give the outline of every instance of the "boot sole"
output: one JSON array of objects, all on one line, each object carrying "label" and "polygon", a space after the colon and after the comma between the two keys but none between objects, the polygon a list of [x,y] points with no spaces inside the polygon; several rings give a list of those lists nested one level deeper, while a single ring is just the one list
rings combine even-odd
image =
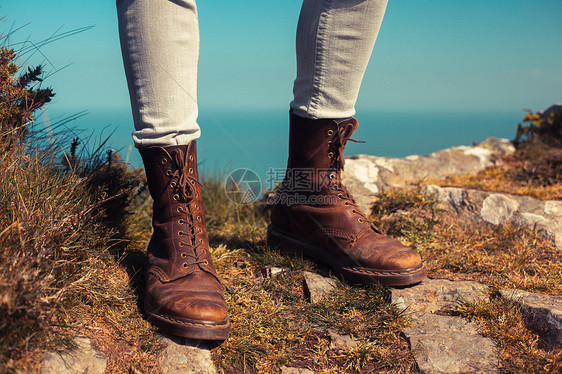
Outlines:
[{"label": "boot sole", "polygon": [[388,286],[409,286],[421,282],[426,276],[426,270],[423,264],[415,268],[391,270],[385,269],[375,269],[356,266],[342,266],[340,258],[335,256],[327,249],[295,238],[281,232],[270,224],[267,230],[267,244],[271,249],[278,250],[284,254],[306,257],[329,266],[333,270],[337,272],[346,280],[353,283],[369,284],[378,283]]},{"label": "boot sole", "polygon": [[152,310],[151,306],[145,302],[145,311],[148,320],[163,332],[168,334],[185,338],[201,340],[227,340],[231,327],[231,323],[228,319],[221,322],[194,320],[187,319],[175,316],[170,316],[158,313]]}]

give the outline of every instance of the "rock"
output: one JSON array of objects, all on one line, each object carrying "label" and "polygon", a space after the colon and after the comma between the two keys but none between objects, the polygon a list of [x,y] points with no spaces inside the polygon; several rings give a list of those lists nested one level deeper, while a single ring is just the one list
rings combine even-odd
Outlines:
[{"label": "rock", "polygon": [[281,373],[284,374],[314,374],[314,372],[308,369],[304,368],[297,368],[282,366],[281,369]]},{"label": "rock", "polygon": [[89,374],[104,373],[107,365],[107,359],[104,354],[95,351],[91,346],[90,340],[86,337],[78,337],[73,340],[77,347],[74,351],[66,353],[47,353],[43,358],[42,363],[41,374],[80,374],[87,373]]},{"label": "rock", "polygon": [[506,222],[511,222],[515,214],[519,208],[519,204],[514,200],[503,194],[490,194],[483,202],[480,213],[483,220],[496,225]]},{"label": "rock", "polygon": [[347,335],[341,335],[331,329],[327,329],[331,341],[330,344],[330,349],[338,351],[347,349],[352,348],[352,349],[357,347],[357,342]]},{"label": "rock", "polygon": [[305,295],[309,298],[310,302],[315,303],[320,301],[330,293],[338,288],[336,280],[331,278],[324,277],[318,274],[310,272],[303,272],[304,280],[304,289]]},{"label": "rock", "polygon": [[527,323],[534,329],[541,333],[541,337],[553,344],[558,345],[562,345],[562,295],[558,295],[552,296],[512,289],[505,289],[497,291],[503,299],[512,300],[521,306],[523,315]]},{"label": "rock", "polygon": [[546,201],[545,204],[544,209],[544,213],[549,216],[556,217],[562,217],[562,201]]},{"label": "rock", "polygon": [[435,280],[429,279],[414,287],[392,290],[392,301],[409,316],[412,321],[411,326],[402,331],[408,340],[421,373],[486,373],[495,371],[499,363],[493,341],[479,335],[476,326],[459,317],[436,314],[441,313],[445,314],[455,308],[460,302],[475,301],[489,297],[487,287],[476,282],[464,281]]},{"label": "rock", "polygon": [[419,315],[441,311],[453,310],[460,302],[474,302],[480,299],[488,299],[488,291],[487,287],[479,283],[470,281],[452,281],[441,279],[427,279],[417,286],[408,288],[392,290],[392,302],[399,308],[406,311],[409,314]]},{"label": "rock", "polygon": [[490,373],[495,372],[499,364],[494,343],[490,340],[479,335],[475,325],[467,322],[460,318],[430,314],[425,314],[417,320],[415,326],[405,329],[404,334],[408,340],[421,373]]},{"label": "rock", "polygon": [[441,179],[447,176],[461,174],[475,174],[486,167],[494,165],[495,160],[503,155],[513,153],[515,149],[509,140],[491,138],[477,145],[454,147],[436,152],[426,156],[413,155],[402,159],[361,155],[347,157],[343,177],[343,182],[354,196],[360,208],[367,212],[375,194],[391,187],[404,187],[428,178]]},{"label": "rock", "polygon": [[530,197],[496,193],[451,187],[442,187],[430,185],[423,188],[421,193],[436,199],[439,208],[444,209],[475,222],[480,222],[484,221],[493,224],[506,223],[543,230],[544,235],[554,237],[557,248],[562,249],[562,202],[553,200],[549,201],[538,200]]},{"label": "rock", "polygon": [[262,270],[262,272],[264,277],[267,278],[272,278],[283,272],[287,270],[288,269],[277,267],[267,267]]},{"label": "rock", "polygon": [[217,372],[211,358],[209,347],[205,345],[202,341],[186,339],[167,335],[161,336],[165,347],[160,353],[157,358],[157,365],[161,373],[166,374],[194,373],[201,374],[215,374]]}]

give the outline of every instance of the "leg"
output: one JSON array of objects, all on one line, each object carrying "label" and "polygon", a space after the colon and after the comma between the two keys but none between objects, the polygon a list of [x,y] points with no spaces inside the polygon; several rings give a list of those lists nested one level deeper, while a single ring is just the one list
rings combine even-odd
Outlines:
[{"label": "leg", "polygon": [[153,199],[153,234],[148,247],[146,282],[145,311],[149,320],[166,333],[194,339],[222,340],[227,338],[230,328],[226,305],[219,279],[211,260],[197,168],[196,140],[198,136],[196,88],[199,39],[195,0],[118,0],[117,5],[121,42],[136,130],[133,137],[143,159],[150,193]]},{"label": "leg", "polygon": [[294,99],[291,105],[292,111],[298,116],[312,119],[349,118],[355,114],[354,108],[362,79],[374,46],[386,8],[387,0],[304,0],[298,24],[296,45],[297,53],[297,77],[294,83]]},{"label": "leg", "polygon": [[[358,208],[353,198],[341,182],[345,145],[359,125],[352,115],[359,88],[386,6],[386,0],[305,0],[299,22],[297,40],[297,77],[294,88],[294,100],[291,104],[289,151],[287,173],[276,196],[278,200],[272,211],[268,235],[268,244],[285,252],[301,254],[326,264],[350,281],[362,283],[378,282],[393,286],[411,285],[422,280],[426,272],[419,255],[413,250],[382,234]],[[303,189],[303,179],[307,185]]]},{"label": "leg", "polygon": [[198,112],[197,99],[197,81],[199,50],[199,32],[197,11],[195,0],[117,0],[120,40],[133,113],[135,128],[133,138],[137,148],[186,144],[200,136],[200,130],[197,121]]}]

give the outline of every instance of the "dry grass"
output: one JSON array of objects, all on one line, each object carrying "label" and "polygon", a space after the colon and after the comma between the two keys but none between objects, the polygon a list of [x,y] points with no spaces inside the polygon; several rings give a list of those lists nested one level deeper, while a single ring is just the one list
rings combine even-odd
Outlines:
[{"label": "dry grass", "polygon": [[[81,157],[76,154],[78,143],[60,146],[71,151],[63,157],[51,150],[29,150],[37,140],[27,134],[27,124],[38,104],[46,103],[52,94],[50,90],[36,91],[42,101],[20,101],[21,95],[9,95],[9,105],[3,107],[0,165],[0,373],[37,372],[43,351],[72,349],[72,336],[84,335],[90,338],[94,347],[108,356],[108,372],[156,373],[156,357],[160,349],[158,335],[142,316],[144,252],[151,234],[151,201],[141,171],[128,169],[111,153],[104,160],[97,155]],[[413,372],[415,361],[400,331],[408,322],[390,302],[388,290],[381,286],[358,287],[340,283],[338,290],[319,303],[309,304],[304,295],[302,271],[326,272],[305,259],[284,257],[264,246],[269,207],[262,205],[237,205],[227,199],[219,175],[203,178],[203,195],[214,262],[223,281],[233,328],[230,338],[211,352],[217,367],[225,373],[279,373],[281,366],[305,367],[320,373]],[[381,195],[373,209],[373,219],[384,231],[420,251],[432,276],[477,280],[497,288],[508,287],[555,294],[561,291],[562,268],[559,249],[535,231],[513,227],[469,224],[438,211],[435,204],[415,191],[391,191]],[[516,307],[494,299],[487,303],[465,305],[457,312],[480,323],[483,333],[496,339],[501,349],[502,369],[506,372],[554,370],[560,369],[560,352],[541,345],[535,333],[526,329]],[[506,160],[502,168],[485,171],[486,178],[458,177],[463,186],[508,190],[548,198],[560,198],[559,155],[556,151],[541,159],[537,150],[529,148]],[[340,351],[331,349],[328,328],[353,337],[359,345]],[[5,70],[0,77],[10,90],[19,83],[13,78],[17,68],[11,62],[12,55],[3,50]],[[264,275],[263,270],[275,266],[284,270],[274,277]]]},{"label": "dry grass", "polygon": [[[562,290],[562,251],[556,248],[552,240],[531,229],[508,226],[495,226],[485,223],[477,224],[460,220],[456,217],[435,209],[436,203],[421,195],[418,190],[396,190],[383,193],[372,208],[373,220],[388,234],[417,249],[421,254],[428,269],[430,277],[457,280],[473,280],[489,285],[492,289],[513,288],[548,294],[560,294]],[[465,304],[458,312],[465,317],[473,319],[480,323],[484,335],[494,338],[500,347],[501,371],[508,373],[559,372],[561,365],[561,350],[541,345],[537,333],[525,327],[519,309],[513,304],[497,299],[475,304]]]},{"label": "dry grass", "polygon": [[502,364],[499,369],[499,373],[562,373],[562,349],[550,347],[541,341],[539,334],[527,329],[520,308],[513,302],[497,298],[490,301],[483,301],[476,303],[468,303],[461,306],[457,311],[463,316],[478,323],[480,327],[480,333],[484,336],[494,339],[500,349],[500,359]]},{"label": "dry grass", "polygon": [[126,343],[131,359],[125,364],[148,368],[153,365],[146,355],[152,348],[150,342],[153,329],[139,316],[136,295],[130,283],[122,252],[127,243],[120,234],[120,222],[126,215],[126,202],[132,194],[136,183],[136,176],[121,164],[92,163],[79,165],[75,163],[69,168],[68,158],[62,158],[49,150],[28,151],[21,145],[14,145],[10,160],[5,156],[0,171],[4,177],[0,182],[0,337],[0,372],[31,371],[38,366],[42,351],[72,349],[71,337],[82,334],[92,337],[94,345],[102,346],[102,336],[111,335],[119,344]]},{"label": "dry grass", "polygon": [[[319,271],[313,263],[303,259],[285,257],[264,247],[268,211],[260,205],[236,205],[227,199],[219,178],[205,180],[204,198],[209,212],[208,226],[215,264],[222,277],[233,328],[229,339],[211,352],[218,368],[227,373],[241,373],[245,372],[268,373],[280,372],[280,366],[306,367],[320,373],[387,372],[410,372],[414,364],[413,358],[399,332],[406,321],[390,303],[387,289],[375,286],[363,288],[340,284],[339,290],[320,303],[312,304],[306,300],[303,290],[303,271]],[[357,348],[344,351],[331,351],[327,328],[353,336],[359,343]],[[274,277],[264,276],[264,268],[279,267],[285,270]]]},{"label": "dry grass", "polygon": [[547,145],[537,139],[532,142],[520,144],[514,154],[505,156],[499,161],[496,166],[490,167],[474,175],[457,175],[448,177],[441,180],[425,180],[419,183],[423,186],[433,184],[441,186],[459,187],[528,196],[544,200],[551,200],[562,199],[562,148]]},{"label": "dry grass", "polygon": [[[308,368],[321,373],[383,372],[413,372],[414,359],[399,331],[409,322],[389,303],[388,290],[381,287],[359,287],[340,284],[339,290],[319,304],[311,304],[305,299],[302,284],[302,270],[323,272],[308,260],[286,257],[265,248],[265,235],[268,211],[259,205],[236,205],[228,200],[218,178],[208,178],[204,183],[204,195],[214,261],[223,281],[233,327],[230,338],[212,351],[216,366],[226,373],[260,373],[279,372],[282,365]],[[94,208],[100,204],[76,175],[61,173],[58,180],[42,168],[31,172],[39,179],[30,184],[44,183],[42,189],[26,187],[24,191],[40,191],[44,200],[25,195],[19,200],[27,202],[12,209],[22,214],[32,206],[54,215],[50,222],[45,216],[27,215],[18,219],[36,230],[54,226],[61,220],[73,225],[58,224],[67,231],[50,247],[60,265],[69,266],[68,253],[59,254],[65,248],[77,256],[72,273],[52,272],[52,277],[44,277],[40,271],[26,276],[22,289],[40,295],[36,300],[50,300],[48,304],[32,302],[33,308],[25,307],[27,319],[36,333],[31,337],[20,335],[5,343],[11,351],[8,366],[31,369],[38,364],[28,357],[39,357],[42,349],[63,349],[68,346],[69,337],[81,334],[90,337],[95,347],[108,355],[110,372],[156,372],[155,359],[160,347],[153,329],[142,317],[139,306],[142,296],[144,250],[150,235],[151,204],[145,188],[128,205],[135,215],[114,212],[118,218],[107,220],[107,210]],[[561,276],[560,253],[551,242],[532,230],[463,223],[437,210],[435,202],[422,196],[416,191],[392,191],[381,195],[374,207],[373,218],[386,232],[417,249],[423,256],[432,276],[454,279],[472,279],[497,287],[511,287],[547,293],[560,293]],[[503,342],[500,346],[504,372],[516,372],[519,367],[529,372],[540,366],[557,367],[558,354],[537,344],[527,351]],[[460,314],[479,321],[485,334],[502,331],[501,336],[489,335],[499,341],[518,329],[503,329],[502,318],[519,318],[515,311],[495,300],[479,307],[466,305]],[[327,328],[353,336],[358,342],[358,348],[341,351],[331,350]],[[28,246],[21,246],[18,225],[7,231],[22,262],[31,264]],[[274,266],[286,269],[275,277],[263,277],[263,269]],[[530,341],[533,332],[523,328],[518,341]],[[19,189],[11,185],[4,188],[17,196]],[[127,238],[126,246],[110,248]],[[41,238],[46,235],[35,231],[30,237]],[[52,185],[43,182],[45,172]],[[9,266],[4,263],[0,267],[5,273]],[[20,179],[30,178],[24,171]],[[44,285],[38,279],[48,279]],[[47,227],[39,223],[51,222]],[[501,309],[507,317],[500,317]]]},{"label": "dry grass", "polygon": [[551,294],[562,293],[562,264],[560,260],[562,251],[555,246],[553,240],[532,229],[503,225],[495,226],[484,222],[476,224],[436,210],[436,203],[419,194],[419,190],[405,191],[398,190],[383,193],[373,207],[373,219],[385,232],[418,250],[422,256],[431,276],[455,279],[472,279],[499,288],[514,288]]}]

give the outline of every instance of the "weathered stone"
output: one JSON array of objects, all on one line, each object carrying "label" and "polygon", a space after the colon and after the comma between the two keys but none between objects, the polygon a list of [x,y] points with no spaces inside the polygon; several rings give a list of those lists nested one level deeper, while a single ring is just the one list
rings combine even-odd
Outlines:
[{"label": "weathered stone", "polygon": [[303,272],[304,280],[304,290],[305,294],[309,299],[313,303],[319,302],[330,293],[338,288],[336,280],[331,278],[324,277],[318,274],[310,272]]},{"label": "weathered stone", "polygon": [[327,331],[329,335],[330,339],[330,349],[338,351],[357,347],[357,342],[347,335],[341,335],[332,329],[328,329]]},{"label": "weathered stone", "polygon": [[405,310],[411,321],[411,326],[404,330],[404,334],[409,341],[417,363],[422,373],[486,373],[494,371],[498,364],[498,359],[492,341],[479,335],[474,325],[459,317],[435,314],[437,312],[447,312],[453,310],[459,303],[487,298],[488,294],[487,287],[476,282],[440,280],[429,279],[414,287],[392,290],[392,300],[398,308]]},{"label": "weathered stone", "polygon": [[284,374],[314,374],[314,372],[308,369],[304,368],[298,368],[282,366],[281,369],[281,373]]},{"label": "weathered stone", "polygon": [[417,286],[401,289],[392,289],[392,302],[399,308],[405,310],[410,314],[419,315],[429,313],[434,313],[441,310],[453,310],[460,302],[473,302],[479,299],[485,299],[489,296],[487,287],[479,283],[470,281],[452,281],[441,279],[427,279]]},{"label": "weathered stone", "polygon": [[562,201],[546,201],[545,204],[544,209],[544,213],[549,216],[556,217],[562,217]]},{"label": "weathered stone", "polygon": [[452,187],[442,187],[430,185],[423,188],[421,193],[436,199],[439,208],[447,210],[456,214],[460,217],[467,218],[475,222],[480,222],[484,221],[493,224],[506,223],[534,228],[543,231],[544,235],[554,237],[557,248],[562,248],[562,201],[544,201],[525,196],[502,194]]},{"label": "weathered stone", "polygon": [[347,157],[343,177],[343,181],[356,199],[360,208],[367,212],[375,194],[391,187],[404,187],[428,178],[439,179],[452,175],[463,174],[474,174],[493,164],[501,155],[513,153],[515,149],[508,139],[497,139],[491,138],[477,145],[454,147],[436,152],[426,156],[413,155],[405,158],[393,158],[362,155]]},{"label": "weathered stone", "polygon": [[107,363],[107,359],[104,354],[95,351],[91,346],[90,340],[86,337],[78,337],[73,340],[76,345],[76,349],[71,352],[65,353],[47,353],[42,360],[41,374],[80,374],[87,373],[89,374],[104,373]]},{"label": "weathered stone", "polygon": [[431,314],[425,314],[418,319],[415,326],[405,329],[404,334],[409,342],[419,368],[422,373],[488,373],[495,372],[499,364],[494,343],[489,339],[485,338],[478,334],[476,326],[460,318]]},{"label": "weathered stone", "polygon": [[264,277],[269,278],[270,278],[274,277],[287,270],[288,269],[277,267],[271,267],[267,266],[269,267],[264,268],[262,272],[263,272]]},{"label": "weathered stone", "polygon": [[217,372],[211,358],[209,347],[201,341],[182,338],[173,336],[163,335],[162,338],[165,347],[160,353],[157,358],[157,365],[161,373],[166,374],[194,373],[201,374],[214,374]]},{"label": "weathered stone", "polygon": [[496,225],[506,222],[511,222],[515,214],[519,208],[518,202],[502,194],[490,194],[484,201],[480,213],[483,220]]},{"label": "weathered stone", "polygon": [[558,295],[552,296],[512,289],[505,289],[499,291],[500,296],[505,299],[512,300],[520,305],[526,322],[534,329],[541,332],[541,336],[551,343],[558,345],[562,345],[562,295]]}]

